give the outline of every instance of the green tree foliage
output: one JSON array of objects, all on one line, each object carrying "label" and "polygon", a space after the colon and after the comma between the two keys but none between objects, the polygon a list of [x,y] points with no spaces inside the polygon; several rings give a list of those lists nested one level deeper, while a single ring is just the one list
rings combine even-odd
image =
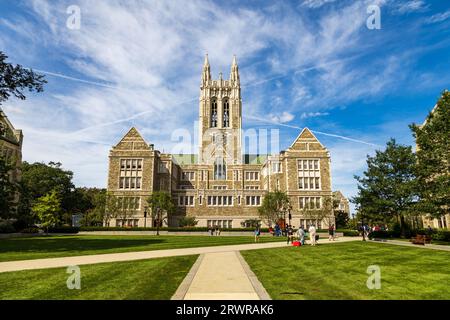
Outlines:
[{"label": "green tree foliage", "polygon": [[17,190],[17,185],[11,181],[9,172],[13,169],[4,159],[4,158],[0,156],[0,219],[5,219],[14,218],[16,210],[15,197]]},{"label": "green tree foliage", "polygon": [[0,50],[0,105],[4,102],[8,100],[11,95],[22,100],[27,99],[23,92],[27,90],[31,92],[42,92],[44,86],[47,82],[42,75],[37,74],[31,70],[23,68],[21,65],[14,65],[6,62],[8,57],[2,52]]},{"label": "green tree foliage", "polygon": [[359,215],[363,214],[365,218],[374,221],[389,221],[395,218],[400,225],[403,235],[405,231],[405,217],[411,215],[414,211],[415,203],[417,199],[415,192],[415,181],[414,168],[416,159],[410,146],[397,145],[396,140],[392,139],[388,142],[385,151],[376,151],[375,157],[367,156],[367,169],[364,173],[364,177],[354,176],[358,183],[358,194],[351,200],[356,204]]},{"label": "green tree foliage", "polygon": [[420,211],[433,217],[437,218],[450,213],[450,92],[445,91],[439,100],[434,111],[429,114],[424,125],[420,126],[414,124],[410,126],[417,143],[417,159],[416,172],[418,183],[418,190],[420,197],[418,207]]},{"label": "green tree foliage", "polygon": [[194,227],[198,224],[198,220],[196,220],[196,217],[182,217],[184,218],[180,219],[179,224],[180,227]]},{"label": "green tree foliage", "polygon": [[346,228],[349,226],[350,218],[348,213],[340,210],[337,210],[333,213],[335,213],[335,216],[336,228]]},{"label": "green tree foliage", "polygon": [[83,226],[102,226],[106,212],[107,200],[107,193],[105,189],[89,188],[77,188],[76,191],[79,191],[75,194],[81,195],[82,200],[84,203],[82,208],[80,208],[80,212],[83,216],[81,222]]},{"label": "green tree foliage", "polygon": [[61,202],[58,193],[55,191],[53,191],[48,194],[39,198],[35,203],[32,208],[32,212],[36,215],[41,225],[46,231],[48,234],[48,229],[54,226],[58,223],[61,211]]},{"label": "green tree foliage", "polygon": [[269,192],[264,198],[261,206],[258,208],[258,212],[261,218],[270,226],[277,223],[279,220],[284,218],[288,211],[290,207],[290,203],[289,198],[286,193],[279,191]]},{"label": "green tree foliage", "polygon": [[54,191],[58,194],[58,196],[61,201],[61,209],[60,213],[62,222],[70,223],[71,215],[75,209],[79,206],[77,198],[72,195],[75,189],[74,185],[72,181],[73,173],[63,169],[61,163],[50,162],[48,165],[43,163],[36,163],[30,164],[25,161],[22,165],[22,171],[21,190],[22,194],[21,201],[21,211],[25,216],[30,210],[36,200]]},{"label": "green tree foliage", "polygon": [[[319,221],[326,221],[329,226],[335,224],[335,220],[334,211],[339,205],[339,201],[332,198],[332,196],[323,196],[322,199],[320,208],[314,208],[315,206],[306,204],[304,209],[302,210],[302,214],[305,218],[312,219]],[[311,209],[312,206],[314,209]]]},{"label": "green tree foliage", "polygon": [[[152,194],[147,200],[148,205],[151,209],[152,214],[152,218],[161,226],[163,222],[168,220],[170,214],[174,213],[176,207],[173,201],[171,194],[167,192],[163,191],[157,191]],[[158,216],[158,210],[160,211]],[[159,219],[161,221],[156,221]]]}]

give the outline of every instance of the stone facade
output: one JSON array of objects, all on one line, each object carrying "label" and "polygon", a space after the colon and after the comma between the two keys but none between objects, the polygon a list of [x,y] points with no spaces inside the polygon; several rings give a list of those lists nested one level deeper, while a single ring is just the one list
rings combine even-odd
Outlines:
[{"label": "stone facade", "polygon": [[333,191],[333,196],[334,200],[338,202],[336,210],[341,211],[347,213],[350,217],[350,203],[348,199],[343,195],[341,191],[335,191],[334,193]]},{"label": "stone facade", "polygon": [[[153,226],[154,222],[147,207],[146,200],[152,192],[162,190],[170,192],[177,206],[176,213],[168,218],[168,226],[177,226],[180,219],[186,216],[195,216],[199,227],[216,226],[223,228],[243,228],[245,220],[258,219],[258,208],[267,192],[278,190],[286,192],[290,199],[292,207],[292,222],[294,226],[313,224],[323,228],[328,226],[329,218],[318,221],[308,220],[302,216],[303,208],[308,207],[312,209],[320,207],[324,198],[332,196],[330,164],[330,154],[308,128],[303,129],[290,147],[276,155],[252,156],[242,154],[242,104],[239,71],[235,57],[232,63],[230,78],[225,81],[221,74],[218,80],[212,80],[207,56],[203,68],[200,90],[199,117],[199,155],[177,155],[160,153],[145,141],[135,128],[131,129],[117,145],[110,151],[109,162],[108,191],[116,196],[131,199],[128,203],[135,205],[132,216],[121,219],[112,219],[110,225],[115,226]],[[149,212],[146,219],[144,212]]]},{"label": "stone facade", "polygon": [[4,159],[11,165],[13,165],[16,169],[12,170],[10,174],[12,180],[16,181],[20,181],[20,166],[22,159],[22,151],[23,135],[21,130],[16,130],[0,107],[0,156]]}]

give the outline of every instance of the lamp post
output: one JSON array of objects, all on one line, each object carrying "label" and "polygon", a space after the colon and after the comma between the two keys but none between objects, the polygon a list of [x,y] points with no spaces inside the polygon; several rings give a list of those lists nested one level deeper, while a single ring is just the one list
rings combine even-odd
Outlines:
[{"label": "lamp post", "polygon": [[146,224],[147,214],[148,207],[146,205],[144,208],[144,228],[146,228]]},{"label": "lamp post", "polygon": [[362,225],[363,237],[363,241],[366,241],[365,233],[364,218],[362,211],[361,212],[361,221]]},{"label": "lamp post", "polygon": [[158,207],[156,207],[157,225],[157,236],[159,236],[160,220],[160,213],[161,209]]}]

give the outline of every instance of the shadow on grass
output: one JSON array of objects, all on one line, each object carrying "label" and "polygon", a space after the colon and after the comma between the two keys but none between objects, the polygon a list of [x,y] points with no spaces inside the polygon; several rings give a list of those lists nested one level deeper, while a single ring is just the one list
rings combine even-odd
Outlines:
[{"label": "shadow on grass", "polygon": [[94,239],[78,237],[48,237],[50,238],[43,237],[41,238],[13,239],[2,240],[0,247],[0,254],[20,251],[21,252],[50,252],[80,251],[101,250],[121,248],[142,247],[150,246],[167,242],[165,239],[126,239],[120,238]]}]

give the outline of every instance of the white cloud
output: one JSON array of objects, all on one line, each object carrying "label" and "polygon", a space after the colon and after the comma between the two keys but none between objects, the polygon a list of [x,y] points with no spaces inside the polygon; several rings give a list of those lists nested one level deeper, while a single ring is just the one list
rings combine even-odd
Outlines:
[{"label": "white cloud", "polygon": [[295,117],[294,115],[288,112],[283,112],[283,113],[276,115],[273,114],[269,115],[269,117],[270,121],[278,123],[287,123],[292,121]]},{"label": "white cloud", "polygon": [[401,14],[405,14],[413,12],[421,12],[425,11],[429,9],[429,7],[424,0],[407,0],[409,1],[399,3],[395,2],[395,4],[393,12],[396,13]]},{"label": "white cloud", "polygon": [[427,23],[438,23],[446,20],[450,18],[450,10],[448,10],[448,11],[440,13],[433,15],[426,20]]},{"label": "white cloud", "polygon": [[302,6],[308,7],[314,9],[321,7],[326,4],[329,3],[335,2],[337,0],[305,0],[302,4]]},{"label": "white cloud", "polygon": [[330,114],[326,112],[311,112],[307,113],[305,112],[301,114],[301,119],[313,118],[318,117],[327,116]]}]

